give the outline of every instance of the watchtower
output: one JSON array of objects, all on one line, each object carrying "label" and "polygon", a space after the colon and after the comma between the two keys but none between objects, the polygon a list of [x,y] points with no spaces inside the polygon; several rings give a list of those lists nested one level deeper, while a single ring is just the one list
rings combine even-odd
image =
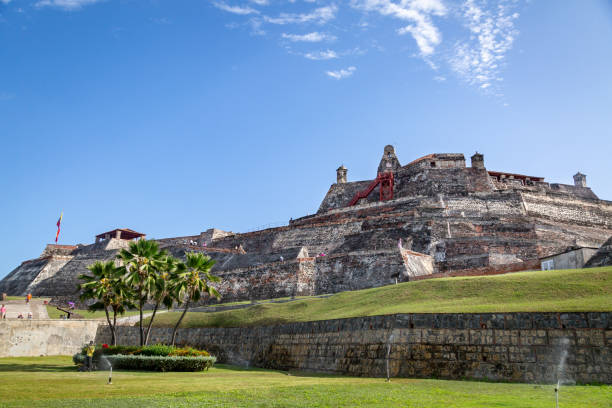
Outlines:
[{"label": "watchtower", "polygon": [[484,163],[484,155],[481,154],[477,152],[472,156],[471,157],[471,167],[474,168],[479,169],[483,169],[485,168]]},{"label": "watchtower", "polygon": [[347,168],[342,165],[336,170],[337,174],[337,184],[347,183]]},{"label": "watchtower", "polygon": [[395,172],[400,169],[401,165],[395,153],[393,145],[387,145],[384,149],[383,156],[380,162],[378,169],[378,174],[390,172]]},{"label": "watchtower", "polygon": [[577,187],[587,187],[586,176],[586,175],[579,172],[577,172],[573,177],[574,181],[574,185]]}]

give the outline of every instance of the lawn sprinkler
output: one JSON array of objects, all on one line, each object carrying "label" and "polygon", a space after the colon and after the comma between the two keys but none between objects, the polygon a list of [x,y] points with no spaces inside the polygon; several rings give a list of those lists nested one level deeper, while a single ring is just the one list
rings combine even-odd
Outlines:
[{"label": "lawn sprinkler", "polygon": [[560,382],[559,380],[554,390],[555,391],[556,403],[556,408],[560,407],[559,406],[559,396]]},{"label": "lawn sprinkler", "polygon": [[107,385],[112,385],[112,366],[111,364],[110,368],[108,380]]}]

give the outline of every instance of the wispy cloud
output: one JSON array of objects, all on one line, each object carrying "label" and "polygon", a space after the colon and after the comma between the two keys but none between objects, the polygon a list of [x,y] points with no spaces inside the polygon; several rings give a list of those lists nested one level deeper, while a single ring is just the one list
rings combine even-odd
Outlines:
[{"label": "wispy cloud", "polygon": [[506,54],[511,48],[518,31],[514,25],[514,21],[520,16],[511,9],[516,2],[503,0],[498,1],[495,7],[486,7],[487,3],[482,0],[467,0],[462,7],[462,15],[465,20],[465,24],[471,34],[469,39],[456,42],[450,62],[451,68],[470,84],[475,85],[484,90],[491,91],[502,80],[500,69],[504,62]]},{"label": "wispy cloud", "polygon": [[411,34],[416,42],[422,56],[426,57],[432,55],[435,51],[435,47],[441,43],[442,39],[442,35],[436,26],[433,24],[431,16],[446,16],[447,10],[441,0],[403,0],[396,2],[389,0],[351,0],[351,4],[354,8],[370,12],[377,12],[384,16],[390,16],[400,20],[409,22],[409,24],[396,30],[400,34]]},{"label": "wispy cloud", "polygon": [[337,6],[332,4],[332,5],[317,8],[309,13],[281,13],[276,17],[264,16],[264,20],[269,23],[274,24],[282,25],[300,23],[314,23],[323,24],[335,18],[338,9]]},{"label": "wispy cloud", "polygon": [[250,0],[251,2],[260,6],[264,6],[269,5],[269,1],[267,0]]},{"label": "wispy cloud", "polygon": [[335,71],[326,71],[326,75],[327,75],[331,78],[338,80],[346,78],[352,76],[355,71],[356,71],[356,67],[352,66],[348,67],[348,68]]},{"label": "wispy cloud", "polygon": [[317,32],[313,32],[309,33],[300,35],[296,34],[290,34],[282,33],[282,38],[286,39],[293,42],[312,42],[331,41],[336,40],[335,36],[323,33]]},{"label": "wispy cloud", "polygon": [[255,9],[248,6],[232,6],[224,2],[214,2],[213,5],[217,8],[224,11],[234,14],[240,15],[259,14],[259,11]]},{"label": "wispy cloud", "polygon": [[85,6],[100,2],[101,0],[41,0],[35,3],[35,7],[52,7],[61,8],[67,10],[74,10],[79,9]]},{"label": "wispy cloud", "polygon": [[328,49],[329,50],[315,52],[311,52],[304,54],[304,57],[308,59],[315,60],[325,60],[338,58],[338,56],[336,52]]}]

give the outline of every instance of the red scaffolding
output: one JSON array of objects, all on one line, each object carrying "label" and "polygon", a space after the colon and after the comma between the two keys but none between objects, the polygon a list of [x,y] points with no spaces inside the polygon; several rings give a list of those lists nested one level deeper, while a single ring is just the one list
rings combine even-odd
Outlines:
[{"label": "red scaffolding", "polygon": [[380,184],[379,195],[379,200],[384,201],[393,199],[393,194],[394,178],[392,172],[388,172],[384,173],[379,173],[376,179],[364,190],[356,193],[348,205],[351,206],[356,205],[360,199],[368,197],[375,188]]}]

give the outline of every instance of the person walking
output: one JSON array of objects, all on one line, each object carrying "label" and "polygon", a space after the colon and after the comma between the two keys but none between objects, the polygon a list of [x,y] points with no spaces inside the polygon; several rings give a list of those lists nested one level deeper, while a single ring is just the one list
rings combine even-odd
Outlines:
[{"label": "person walking", "polygon": [[3,303],[2,306],[0,308],[0,318],[2,319],[6,319],[6,307]]},{"label": "person walking", "polygon": [[31,293],[28,293],[26,297],[26,303],[29,303],[32,297]]},{"label": "person walking", "polygon": [[90,341],[86,351],[88,364],[88,371],[92,372],[93,364],[93,357],[95,350],[95,346],[93,341]]}]

